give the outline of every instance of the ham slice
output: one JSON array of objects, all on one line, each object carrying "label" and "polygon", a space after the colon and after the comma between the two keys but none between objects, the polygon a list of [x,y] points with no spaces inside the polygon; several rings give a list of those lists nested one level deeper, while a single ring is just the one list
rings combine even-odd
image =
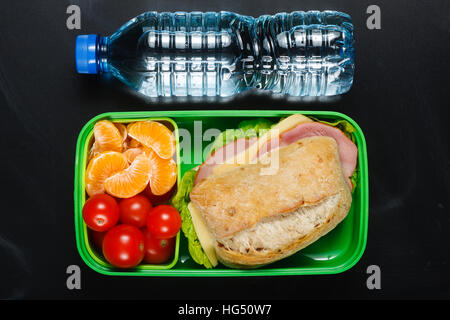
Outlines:
[{"label": "ham slice", "polygon": [[241,138],[237,139],[233,142],[229,143],[222,147],[214,151],[198,169],[194,182],[194,186],[200,181],[204,179],[212,173],[214,167],[219,164],[223,164],[227,160],[233,158],[237,154],[245,150],[250,146],[257,141],[257,137],[252,137],[250,138]]},{"label": "ham slice", "polygon": [[[304,138],[315,136],[328,136],[333,138],[337,143],[342,167],[345,177],[350,178],[356,168],[358,151],[355,144],[340,130],[331,126],[317,122],[310,122],[308,123],[302,123],[291,129],[282,133],[278,139],[274,141],[270,140],[263,145],[259,150],[258,157],[265,153],[290,144]],[[258,140],[255,136],[250,139],[241,138],[234,141],[215,151],[199,168],[196,177],[194,181],[194,185],[208,176],[213,172],[213,168],[218,164],[222,164],[228,159],[245,150]]]},{"label": "ham slice", "polygon": [[317,122],[299,124],[298,126],[280,135],[281,145],[282,146],[288,145],[303,138],[315,136],[328,136],[333,138],[337,143],[343,172],[346,177],[351,177],[356,167],[358,151],[356,145],[340,130],[334,127]]}]

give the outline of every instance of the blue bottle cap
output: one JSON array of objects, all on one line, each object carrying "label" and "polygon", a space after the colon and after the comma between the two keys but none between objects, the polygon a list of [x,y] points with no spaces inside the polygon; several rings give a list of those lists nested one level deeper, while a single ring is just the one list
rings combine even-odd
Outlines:
[{"label": "blue bottle cap", "polygon": [[98,72],[97,68],[96,53],[97,35],[79,35],[76,39],[76,46],[75,50],[76,60],[76,65],[78,73],[89,74],[97,74]]}]

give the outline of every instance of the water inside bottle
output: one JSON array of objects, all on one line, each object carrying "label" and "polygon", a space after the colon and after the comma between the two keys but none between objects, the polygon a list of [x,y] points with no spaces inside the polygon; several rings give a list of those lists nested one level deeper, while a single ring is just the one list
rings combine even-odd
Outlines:
[{"label": "water inside bottle", "polygon": [[349,90],[352,84],[354,67],[353,46],[353,28],[349,16],[332,11],[318,12],[305,12],[281,13],[274,16],[262,16],[257,19],[228,12],[212,13],[191,12],[163,13],[148,12],[131,20],[110,37],[102,40],[104,51],[101,69],[112,73],[121,80],[143,94],[150,97],[165,96],[229,96],[253,87],[294,96],[319,96],[340,94]]}]

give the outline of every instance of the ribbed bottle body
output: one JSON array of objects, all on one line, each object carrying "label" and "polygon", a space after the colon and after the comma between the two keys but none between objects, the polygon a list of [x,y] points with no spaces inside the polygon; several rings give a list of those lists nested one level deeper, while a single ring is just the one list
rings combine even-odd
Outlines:
[{"label": "ribbed bottle body", "polygon": [[147,12],[131,20],[111,36],[100,40],[99,69],[103,72],[109,72],[144,95],[152,97],[163,96],[230,96],[249,88],[253,87],[296,96],[305,96],[332,95],[346,92],[351,87],[353,76],[353,34],[350,16],[336,12],[314,12],[305,12],[281,13],[274,16],[262,16],[257,19],[229,12],[191,12],[161,13]]},{"label": "ribbed bottle body", "polygon": [[255,69],[258,77],[254,82],[258,87],[278,93],[287,94],[294,96],[327,96],[345,93],[349,90],[353,82],[354,66],[353,27],[349,16],[340,12],[330,11],[319,12],[315,11],[303,12],[299,11],[290,13],[280,13],[273,16],[261,16],[256,20],[255,29],[260,45],[259,62]]}]

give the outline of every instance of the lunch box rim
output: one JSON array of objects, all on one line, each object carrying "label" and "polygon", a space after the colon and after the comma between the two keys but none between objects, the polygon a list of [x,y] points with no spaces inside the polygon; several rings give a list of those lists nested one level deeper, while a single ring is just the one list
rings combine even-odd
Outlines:
[{"label": "lunch box rim", "polygon": [[[79,239],[79,229],[76,222],[76,232],[77,248],[82,258],[89,267],[102,274],[111,275],[156,276],[195,277],[203,276],[208,277],[218,277],[229,276],[233,277],[250,276],[304,275],[337,274],[350,269],[360,260],[365,250],[367,242],[368,226],[369,195],[368,182],[368,165],[366,141],[363,132],[357,123],[350,117],[342,113],[334,111],[292,110],[285,110],[264,110],[186,110],[152,111],[110,112],[99,114],[88,121],[79,134],[77,142],[77,150],[75,164],[75,210],[77,210],[77,177],[79,166],[80,145],[83,134],[89,126],[99,120],[108,118],[114,121],[132,119],[138,120],[151,119],[164,119],[172,123],[177,130],[176,118],[215,117],[281,117],[299,113],[308,116],[347,120],[355,129],[355,136],[358,149],[358,163],[360,175],[358,187],[361,188],[360,193],[361,210],[354,213],[359,215],[360,221],[358,230],[356,230],[358,242],[350,257],[340,264],[333,267],[313,267],[309,268],[299,267],[243,270],[239,269],[173,269],[178,261],[180,242],[180,232],[177,236],[176,255],[169,268],[140,270],[119,270],[115,269],[112,271],[98,268],[85,258]],[[181,179],[179,149],[179,138],[177,132],[177,146],[178,184]],[[77,219],[77,211],[75,211],[75,220]]]}]

